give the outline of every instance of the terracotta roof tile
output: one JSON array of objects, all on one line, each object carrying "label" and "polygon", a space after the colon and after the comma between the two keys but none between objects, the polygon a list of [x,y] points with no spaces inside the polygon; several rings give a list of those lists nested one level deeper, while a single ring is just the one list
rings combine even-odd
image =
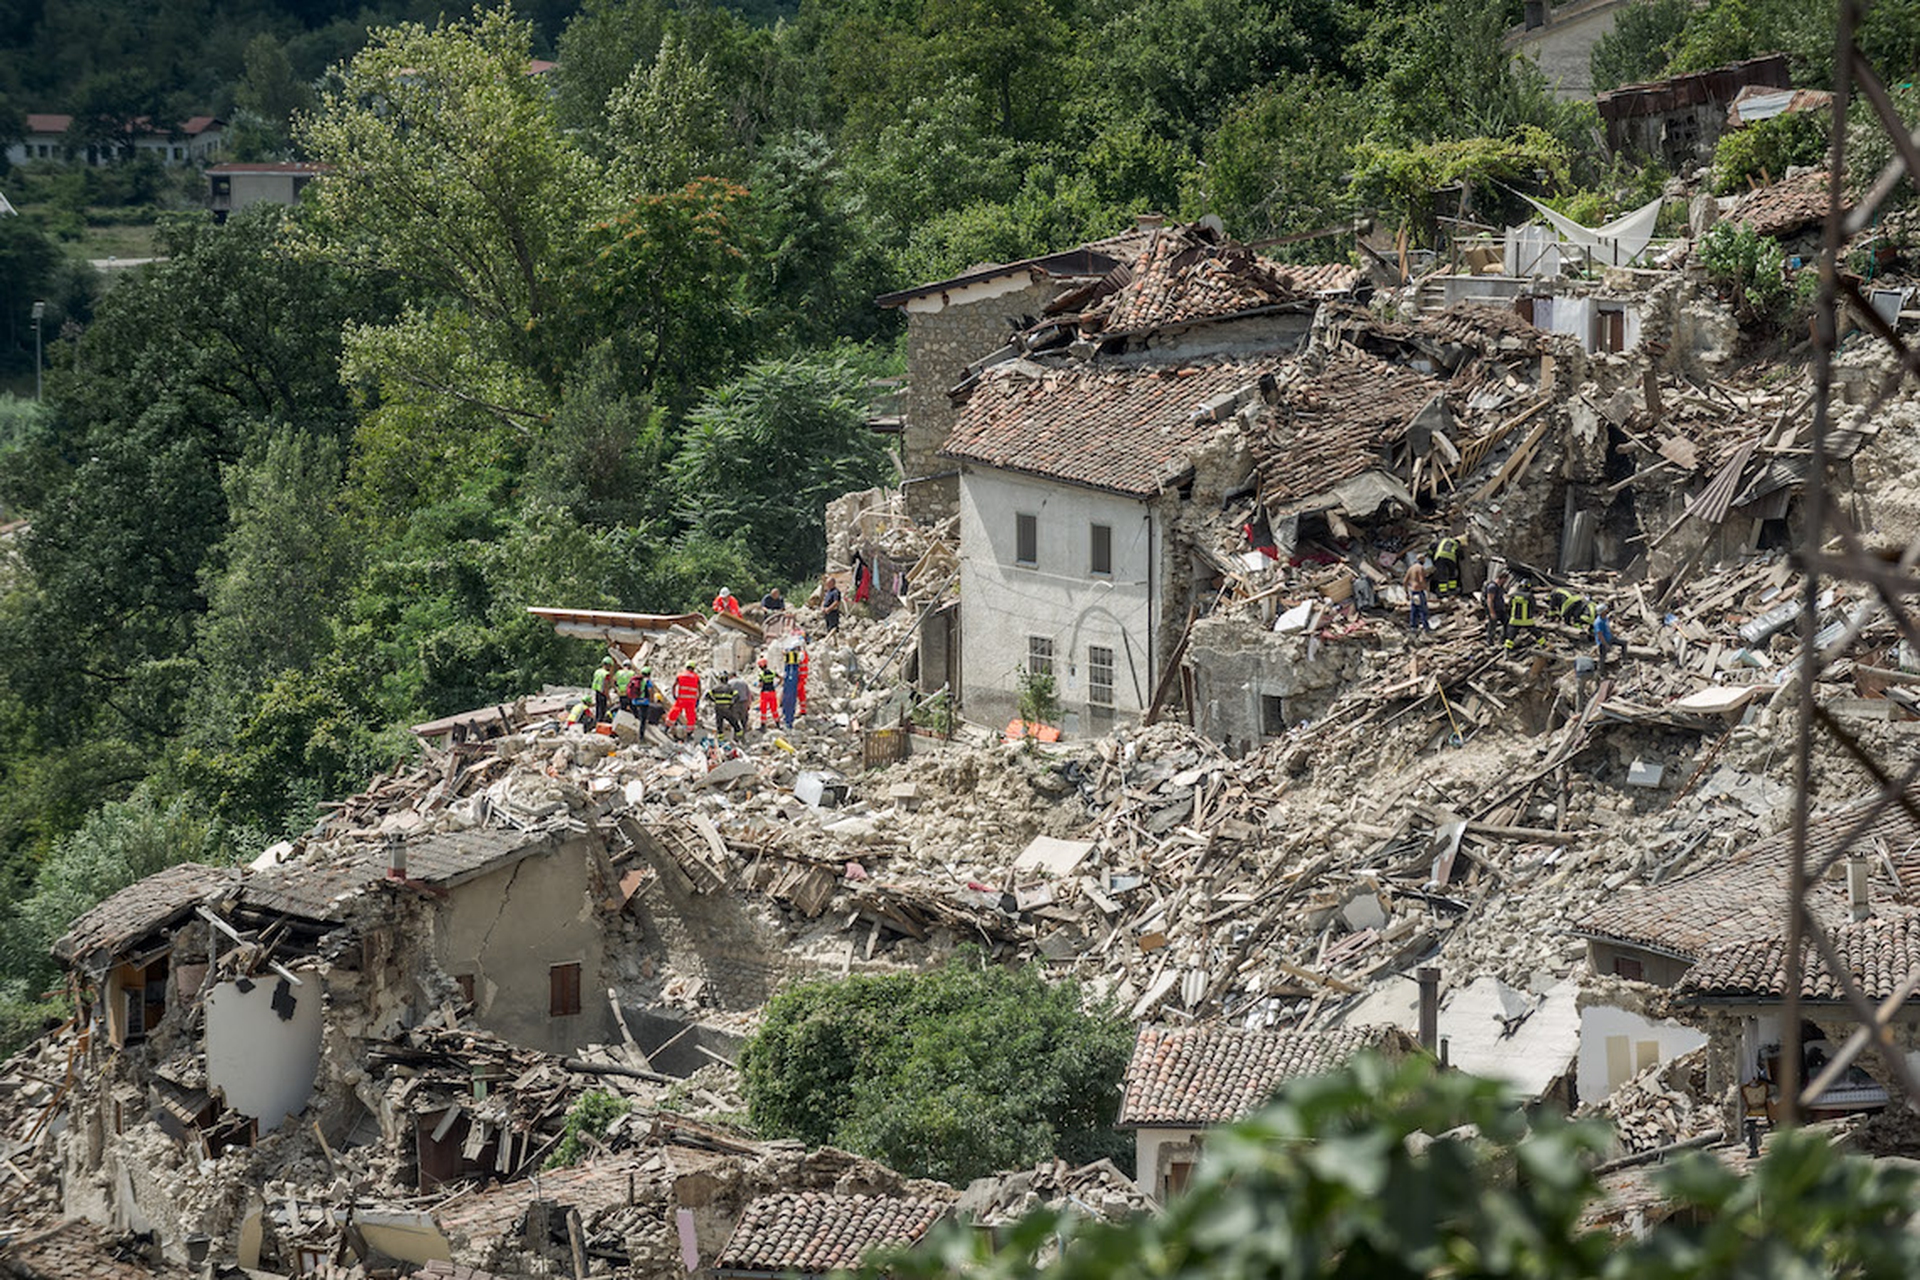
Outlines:
[{"label": "terracotta roof tile", "polygon": [[[1796,231],[1812,223],[1822,222],[1827,214],[1828,199],[1827,172],[1816,170],[1760,188],[1743,199],[1731,216],[1733,220],[1744,222],[1758,235],[1778,236]],[[1842,213],[1851,208],[1851,200],[1842,195]]]},{"label": "terracotta roof tile", "polygon": [[1117,1124],[1121,1127],[1225,1124],[1243,1117],[1267,1102],[1286,1081],[1329,1072],[1369,1048],[1398,1056],[1412,1045],[1407,1035],[1395,1028],[1356,1028],[1324,1032],[1252,1031],[1223,1026],[1171,1027],[1146,1026],[1140,1029],[1124,1083],[1124,1098]]},{"label": "terracotta roof tile", "polygon": [[105,1229],[89,1221],[73,1219],[22,1238],[0,1250],[0,1274],[35,1280],[164,1280],[189,1276],[189,1270],[166,1262],[155,1268],[142,1261],[128,1261]]},{"label": "terracotta roof tile", "polygon": [[[1784,832],[1764,840],[1718,865],[1656,887],[1618,893],[1614,900],[1580,918],[1573,927],[1578,934],[1693,958],[1729,944],[1763,942],[1778,935],[1785,902],[1791,846],[1790,833]],[[1870,848],[1876,840],[1895,850],[1905,850],[1920,840],[1920,827],[1901,805],[1889,805],[1865,830],[1855,846]],[[1809,862],[1823,861],[1872,802],[1862,801],[1813,820],[1808,833]],[[1844,884],[1829,876],[1809,886],[1808,901],[1822,923],[1837,924],[1848,919],[1848,898]],[[1908,855],[1895,863],[1902,880],[1910,884],[1920,881],[1920,861]],[[1875,909],[1893,896],[1894,886],[1881,884],[1874,900]]]},{"label": "terracotta roof tile", "polygon": [[1112,335],[1143,332],[1178,324],[1213,319],[1306,299],[1314,290],[1297,283],[1308,269],[1292,267],[1261,257],[1244,245],[1223,238],[1203,225],[1161,228],[1125,273],[1115,272],[1108,278],[1111,290],[1090,304],[1078,319],[1082,330]]},{"label": "terracotta roof tile", "polygon": [[1260,477],[1262,502],[1275,515],[1287,514],[1299,500],[1328,489],[1383,464],[1387,447],[1403,438],[1410,421],[1445,384],[1402,365],[1390,364],[1347,345],[1330,354],[1316,371],[1306,369],[1280,386],[1278,411],[1268,429],[1253,439],[1253,451]]},{"label": "terracotta roof tile", "polygon": [[873,1249],[915,1243],[951,1211],[951,1202],[937,1199],[846,1196],[815,1192],[768,1195],[751,1201],[714,1265],[720,1271],[822,1275],[838,1269],[855,1267]]},{"label": "terracotta roof tile", "polygon": [[235,876],[234,870],[187,862],[163,869],[115,893],[72,922],[65,934],[53,945],[53,954],[62,961],[73,965],[101,953],[112,954],[187,915],[193,907]]},{"label": "terracotta roof tile", "polygon": [[[1905,914],[1893,917],[1878,916],[1832,929],[1832,940],[1851,977],[1875,1003],[1885,1000],[1920,966],[1920,916]],[[1749,996],[1783,998],[1786,992],[1785,939],[1779,935],[1716,948],[1686,973],[1677,989],[1686,994],[1709,997]],[[1801,984],[1802,998],[1836,1002],[1846,997],[1822,955],[1809,943]]]},{"label": "terracotta roof tile", "polygon": [[1219,428],[1201,408],[1209,401],[1248,386],[1281,367],[1277,359],[1272,361],[1100,370],[1076,369],[1045,370],[1025,362],[993,369],[972,392],[941,452],[949,456],[1141,497],[1159,492],[1163,470],[1179,455],[1209,440]]}]

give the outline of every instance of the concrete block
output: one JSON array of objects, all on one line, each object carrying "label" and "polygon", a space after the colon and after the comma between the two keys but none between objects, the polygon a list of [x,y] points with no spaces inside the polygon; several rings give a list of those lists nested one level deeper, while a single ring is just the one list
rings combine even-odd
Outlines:
[{"label": "concrete block", "polygon": [[1656,763],[1651,764],[1637,759],[1630,765],[1627,779],[1628,785],[1650,788],[1660,787],[1664,772],[1664,765]]}]

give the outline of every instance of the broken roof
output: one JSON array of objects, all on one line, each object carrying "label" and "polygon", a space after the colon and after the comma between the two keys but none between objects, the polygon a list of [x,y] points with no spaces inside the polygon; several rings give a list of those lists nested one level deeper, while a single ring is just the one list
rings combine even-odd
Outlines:
[{"label": "broken roof", "polygon": [[[1763,187],[1746,196],[1730,216],[1732,220],[1746,223],[1755,234],[1776,237],[1825,220],[1828,208],[1828,173],[1817,169]],[[1851,200],[1843,191],[1840,210],[1844,213],[1853,205]]]},{"label": "broken roof", "polygon": [[[1920,917],[1906,914],[1847,923],[1832,930],[1832,940],[1853,981],[1876,1003],[1886,1000],[1920,968]],[[1786,991],[1785,939],[1777,935],[1715,949],[1687,972],[1678,990],[1694,997],[1733,997],[1784,998]],[[1809,941],[1801,984],[1802,999],[1838,1002],[1846,998],[1823,956]]]},{"label": "broken roof", "polygon": [[1247,387],[1280,367],[1278,360],[1115,369],[1045,369],[1022,360],[994,368],[970,394],[941,452],[948,456],[1143,498],[1159,493],[1168,464],[1212,437],[1219,428],[1209,403]]},{"label": "broken roof", "polygon": [[1140,226],[1110,237],[1060,252],[1036,256],[1007,263],[982,263],[947,279],[925,283],[878,296],[875,305],[889,308],[903,306],[914,300],[1020,274],[1070,279],[1102,275],[1135,259],[1154,233],[1150,226]]},{"label": "broken roof", "polygon": [[[1763,942],[1777,936],[1784,907],[1792,833],[1782,831],[1716,867],[1638,892],[1624,892],[1575,923],[1574,933],[1693,960],[1716,948],[1735,943]],[[1866,799],[1814,820],[1809,827],[1806,846],[1810,866],[1825,860],[1872,802]],[[1888,805],[1853,843],[1867,849],[1877,841],[1902,852],[1920,838],[1920,827],[1902,805]],[[1821,921],[1832,925],[1848,918],[1848,900],[1845,885],[1825,877],[1808,885],[1807,901]],[[1882,895],[1891,900],[1895,887],[1881,883]],[[1903,858],[1900,865],[1903,878],[1913,862]]]},{"label": "broken roof", "polygon": [[752,1200],[714,1265],[722,1273],[819,1275],[856,1266],[873,1249],[915,1243],[951,1211],[951,1202],[936,1199],[832,1195],[816,1191],[765,1196]]},{"label": "broken roof", "polygon": [[151,1266],[144,1257],[136,1261],[97,1223],[71,1218],[52,1227],[30,1234],[0,1249],[0,1274],[22,1277],[26,1280],[152,1280],[191,1275],[186,1268],[164,1262]]},{"label": "broken roof", "polygon": [[[243,874],[235,883],[232,897],[236,904],[321,921],[344,920],[350,903],[368,889],[387,880],[392,851],[384,842],[372,841],[352,849],[334,861],[294,862]],[[558,846],[557,833],[529,833],[508,829],[484,829],[440,834],[406,843],[406,881],[445,890]]]},{"label": "broken roof", "polygon": [[[1100,283],[1072,297],[1072,305],[1082,307],[1078,322],[1082,331],[1107,335],[1140,333],[1179,324],[1225,318],[1309,299],[1312,291],[1299,283],[1303,279],[1336,278],[1330,273],[1292,267],[1258,256],[1250,247],[1227,238],[1202,223],[1159,229],[1135,261],[1111,272]],[[1347,288],[1358,275],[1346,277]]]},{"label": "broken roof", "polygon": [[1275,517],[1315,508],[1313,499],[1366,472],[1384,467],[1387,448],[1404,437],[1413,418],[1445,386],[1441,381],[1400,365],[1390,364],[1344,344],[1328,355],[1317,370],[1302,369],[1299,375],[1281,385],[1277,418],[1251,442],[1259,476],[1261,501]]},{"label": "broken roof", "polygon": [[112,895],[71,923],[68,931],[53,944],[52,954],[63,963],[78,964],[101,953],[113,954],[184,917],[235,874],[232,870],[187,861],[161,870]]},{"label": "broken roof", "polygon": [[1369,1048],[1392,1054],[1403,1052],[1411,1043],[1405,1033],[1393,1027],[1369,1027],[1317,1032],[1291,1031],[1249,1031],[1228,1025],[1179,1027],[1147,1026],[1140,1029],[1126,1074],[1118,1127],[1205,1125],[1231,1123],[1263,1105],[1287,1081],[1329,1072]]}]

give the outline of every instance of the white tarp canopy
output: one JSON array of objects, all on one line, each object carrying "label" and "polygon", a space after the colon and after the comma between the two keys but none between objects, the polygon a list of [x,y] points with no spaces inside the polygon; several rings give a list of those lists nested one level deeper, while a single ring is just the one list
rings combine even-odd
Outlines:
[{"label": "white tarp canopy", "polygon": [[1579,247],[1594,261],[1616,266],[1629,265],[1641,255],[1651,241],[1663,198],[1656,198],[1648,204],[1598,228],[1587,228],[1522,193],[1517,193],[1554,226],[1564,240]]}]

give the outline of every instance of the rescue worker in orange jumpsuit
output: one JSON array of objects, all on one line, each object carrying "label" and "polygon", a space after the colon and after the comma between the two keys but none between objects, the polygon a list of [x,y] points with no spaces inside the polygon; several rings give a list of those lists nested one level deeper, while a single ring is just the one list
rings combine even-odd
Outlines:
[{"label": "rescue worker in orange jumpsuit", "polygon": [[675,699],[665,722],[669,728],[678,721],[684,721],[690,730],[696,727],[696,716],[701,687],[701,682],[694,664],[689,662],[684,671],[677,676],[674,683]]},{"label": "rescue worker in orange jumpsuit", "polygon": [[780,718],[777,693],[779,678],[770,668],[766,659],[762,657],[758,662],[757,676],[759,728],[764,729]]},{"label": "rescue worker in orange jumpsuit", "polygon": [[802,647],[799,658],[799,669],[797,693],[798,714],[805,715],[807,702],[807,686],[809,666],[809,652]]},{"label": "rescue worker in orange jumpsuit", "polygon": [[717,614],[726,613],[736,617],[741,615],[741,607],[737,599],[732,596],[729,588],[722,587],[712,603],[712,611]]}]

